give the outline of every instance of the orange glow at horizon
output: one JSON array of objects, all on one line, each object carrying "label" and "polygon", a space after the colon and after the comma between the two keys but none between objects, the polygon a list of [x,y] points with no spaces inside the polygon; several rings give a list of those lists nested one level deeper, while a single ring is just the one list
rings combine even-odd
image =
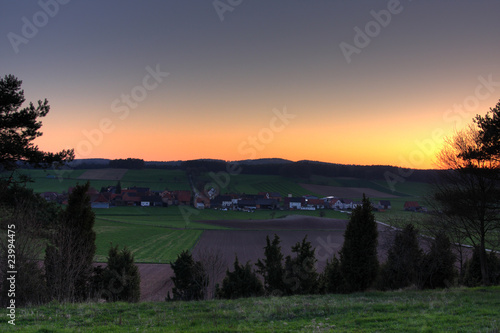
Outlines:
[{"label": "orange glow at horizon", "polygon": [[[196,125],[185,128],[162,130],[161,126],[148,129],[146,125],[133,127],[117,123],[110,133],[104,133],[97,128],[73,129],[66,127],[45,127],[43,136],[36,141],[42,150],[54,152],[64,149],[73,148],[77,158],[106,158],[113,159],[130,157],[143,159],[147,161],[167,161],[206,158],[229,160],[239,160],[265,158],[282,158],[294,161],[309,160],[343,164],[374,165],[392,165],[400,167],[420,169],[436,168],[433,160],[440,148],[441,141],[428,134],[422,136],[402,128],[397,128],[395,124],[389,124],[382,133],[376,129],[378,123],[369,120],[363,123],[354,121],[344,126],[326,123],[315,128],[309,123],[292,123],[281,132],[270,132],[267,126],[260,127],[254,126],[249,130],[234,126],[228,130],[226,125],[213,126],[213,131],[202,130],[202,126]],[[394,131],[387,131],[392,127]]]}]

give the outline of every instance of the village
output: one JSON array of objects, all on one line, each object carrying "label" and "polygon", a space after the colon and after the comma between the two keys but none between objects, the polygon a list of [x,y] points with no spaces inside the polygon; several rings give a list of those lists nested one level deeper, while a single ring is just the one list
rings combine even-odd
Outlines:
[{"label": "village", "polygon": [[[91,207],[97,209],[107,209],[113,207],[122,207],[126,206],[137,207],[149,207],[192,206],[197,209],[236,210],[250,212],[257,210],[311,210],[331,209],[341,211],[349,211],[361,205],[361,201],[355,201],[349,198],[340,198],[333,196],[319,197],[312,195],[294,196],[290,194],[283,196],[277,192],[260,192],[256,194],[238,194],[234,193],[222,194],[217,194],[215,190],[211,189],[205,193],[197,191],[183,190],[166,190],[160,191],[151,189],[147,187],[136,187],[122,188],[118,186],[107,186],[98,191],[91,186],[87,193],[90,197]],[[39,195],[49,202],[56,202],[63,205],[67,204],[68,196],[74,190],[71,186],[66,193],[44,192]],[[380,200],[372,203],[373,211],[383,211],[391,209],[391,200]],[[415,201],[405,201],[404,206],[404,211],[425,212],[426,208],[421,206]]]}]

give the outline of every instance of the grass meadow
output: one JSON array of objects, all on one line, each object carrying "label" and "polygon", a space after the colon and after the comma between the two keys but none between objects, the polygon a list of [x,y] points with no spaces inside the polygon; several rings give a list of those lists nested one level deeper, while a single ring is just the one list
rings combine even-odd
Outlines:
[{"label": "grass meadow", "polygon": [[[410,290],[389,292],[370,292],[347,295],[325,295],[255,298],[232,300],[215,300],[207,301],[142,303],[136,304],[114,303],[61,304],[53,303],[38,307],[17,309],[15,326],[7,327],[5,331],[34,332],[332,332],[498,332],[500,328],[500,287],[414,291]],[[3,314],[0,318],[0,325],[6,328],[9,317]]]}]

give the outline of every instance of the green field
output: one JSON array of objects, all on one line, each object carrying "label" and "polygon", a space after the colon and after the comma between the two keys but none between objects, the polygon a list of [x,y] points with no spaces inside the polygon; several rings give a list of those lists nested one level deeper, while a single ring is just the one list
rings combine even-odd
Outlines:
[{"label": "green field", "polygon": [[111,245],[127,246],[134,255],[135,261],[139,263],[168,263],[175,260],[178,254],[184,250],[190,250],[196,243],[202,232],[201,230],[175,230],[166,228],[158,227],[135,225],[130,225],[97,219],[94,229],[96,233],[96,254],[95,261],[100,262],[105,262]]},{"label": "green field", "polygon": [[235,193],[256,194],[260,192],[279,192],[284,198],[290,194],[293,196],[300,196],[308,194],[316,194],[302,188],[299,184],[301,180],[289,178],[281,176],[269,175],[250,175],[246,174],[230,175],[226,173],[227,177],[220,175],[216,173],[211,175],[207,173],[196,178],[200,180],[214,184],[220,188],[220,193]]},{"label": "green field", "polygon": [[[348,214],[332,210],[315,211],[259,210],[252,212],[211,210],[213,209],[198,210],[188,206],[173,206],[168,208],[158,207],[115,207],[108,209],[95,209],[96,221],[95,228],[97,235],[96,243],[97,247],[96,261],[105,261],[110,244],[129,247],[135,256],[136,262],[147,263],[170,262],[183,250],[190,249],[194,247],[203,230],[217,227],[197,222],[207,220],[229,220],[252,219],[256,220],[282,218],[290,214],[312,216],[345,219],[349,218]],[[203,173],[196,180],[206,181],[225,186],[221,188],[221,193],[228,192],[254,194],[261,192],[278,192],[284,197],[288,195],[297,196],[308,194],[316,194],[302,188],[299,184],[305,180],[271,175],[232,175],[227,178],[222,178],[221,174]],[[190,190],[187,174],[181,170],[144,169],[127,171],[121,181],[122,187],[149,187],[154,190]],[[377,220],[401,226],[410,221],[414,222],[424,218],[424,214],[403,212],[403,203],[408,200],[423,202],[429,185],[412,182],[402,182],[396,187],[402,197],[391,199],[392,209],[376,214]],[[69,187],[86,181],[77,178],[88,170],[18,170],[35,180],[26,185],[36,192],[54,191],[59,192],[67,191]],[[311,182],[323,185],[354,187],[366,187],[387,193],[391,193],[385,181],[371,181],[349,178],[330,178],[312,175]],[[91,180],[91,186],[98,190],[102,187],[116,184],[116,181],[100,180]],[[382,198],[370,198],[375,202]],[[48,174],[57,178],[47,178]]]},{"label": "green field", "polygon": [[332,332],[498,332],[500,328],[500,286],[487,288],[382,292],[371,292],[346,295],[326,295],[259,298],[182,302],[140,303],[139,304],[111,303],[62,304],[52,303],[45,306],[17,309],[15,326],[7,327],[9,318],[5,315],[7,310],[3,308],[0,323],[6,331],[33,332]]},{"label": "green field", "polygon": [[[96,221],[95,225],[96,237],[96,261],[105,261],[110,245],[127,246],[133,253],[137,263],[163,263],[173,261],[181,251],[191,249],[195,245],[203,230],[212,229],[223,229],[225,228],[197,222],[204,220],[231,220],[252,219],[259,220],[285,217],[289,212],[264,210],[256,211],[252,213],[239,211],[203,210],[197,210],[191,207],[181,206],[173,206],[168,208],[156,207],[118,207],[107,209],[95,209]],[[346,214],[331,210],[324,210],[325,217],[336,218],[348,218]],[[295,211],[294,215],[312,215],[309,211]],[[320,216],[317,210],[313,216]]]},{"label": "green field", "polygon": [[191,190],[189,182],[185,172],[181,170],[172,170],[150,169],[145,169],[143,170],[128,170],[121,181],[122,187],[130,187],[134,186],[143,187],[148,187],[154,190]]},{"label": "green field", "polygon": [[[32,178],[33,182],[28,182],[27,187],[31,188],[38,193],[51,191],[60,193],[67,192],[69,187],[73,187],[78,183],[82,184],[89,180],[92,187],[99,191],[103,187],[117,184],[117,180],[97,180],[77,179],[88,170],[82,169],[54,170],[21,169],[15,173],[27,175]],[[128,170],[121,181],[122,187],[130,187],[134,186],[143,187],[148,187],[154,190],[190,190],[189,182],[185,172],[181,170],[142,169],[144,170]],[[8,176],[9,174],[4,171],[0,176]]]}]

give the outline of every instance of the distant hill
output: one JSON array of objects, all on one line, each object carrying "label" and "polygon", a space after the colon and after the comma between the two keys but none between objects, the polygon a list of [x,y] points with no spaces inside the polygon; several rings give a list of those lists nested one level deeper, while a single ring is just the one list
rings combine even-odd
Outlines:
[{"label": "distant hill", "polygon": [[[294,162],[289,160],[278,158],[266,158],[262,159],[233,161],[228,161],[217,159],[202,159],[182,161],[144,161],[144,168],[195,170],[210,172],[223,172],[232,168],[232,170],[238,169],[240,173],[244,174],[277,175],[294,178],[303,179],[308,179],[312,176],[339,177],[349,177],[368,180],[381,179],[397,179],[402,177],[406,180],[412,181],[427,182],[431,181],[439,170],[402,169],[394,166],[384,165],[352,165],[331,163],[327,162],[304,160]],[[87,169],[104,168],[108,167],[110,163],[117,160],[97,158],[92,159],[76,159],[67,166],[77,169]],[[235,164],[239,168],[234,168]]]}]

